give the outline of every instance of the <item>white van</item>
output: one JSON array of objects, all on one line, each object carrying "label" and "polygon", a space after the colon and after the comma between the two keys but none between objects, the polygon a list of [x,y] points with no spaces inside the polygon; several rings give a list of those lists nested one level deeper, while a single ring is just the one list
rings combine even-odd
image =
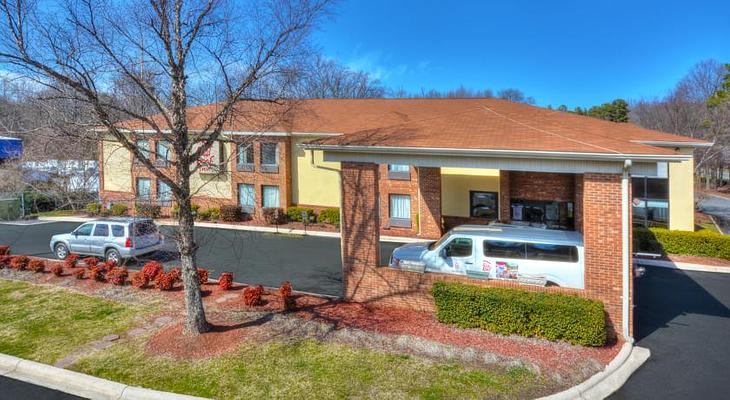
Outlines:
[{"label": "white van", "polygon": [[390,266],[394,268],[422,272],[435,272],[465,275],[479,279],[498,279],[515,280],[524,284],[550,285],[584,289],[584,250],[582,236],[579,232],[542,229],[531,227],[500,224],[490,225],[462,225],[451,230],[436,242],[406,244],[395,249],[391,257]]}]

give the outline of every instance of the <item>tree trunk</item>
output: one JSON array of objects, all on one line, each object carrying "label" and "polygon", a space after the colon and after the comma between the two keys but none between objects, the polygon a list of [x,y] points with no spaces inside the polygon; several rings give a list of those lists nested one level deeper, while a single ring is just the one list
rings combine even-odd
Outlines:
[{"label": "tree trunk", "polygon": [[192,211],[190,197],[186,195],[178,200],[179,211],[178,218],[179,225],[178,238],[178,248],[180,253],[181,265],[181,272],[184,288],[185,297],[186,317],[184,333],[194,335],[205,332],[209,330],[209,326],[207,322],[200,289],[200,284],[197,272],[196,263],[197,244],[194,239],[194,218]]}]

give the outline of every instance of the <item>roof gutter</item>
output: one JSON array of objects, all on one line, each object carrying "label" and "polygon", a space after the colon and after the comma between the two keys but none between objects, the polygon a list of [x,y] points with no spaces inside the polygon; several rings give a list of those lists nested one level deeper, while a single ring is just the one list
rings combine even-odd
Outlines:
[{"label": "roof gutter", "polygon": [[674,141],[661,141],[639,140],[634,140],[631,142],[635,143],[653,146],[658,147],[682,147],[701,148],[705,148],[713,146],[715,142],[696,142]]},{"label": "roof gutter", "polygon": [[623,161],[627,159],[656,162],[667,161],[671,162],[688,161],[693,156],[676,154],[666,155],[607,153],[570,152],[550,151],[539,151],[517,150],[443,148],[376,146],[332,145],[327,145],[312,143],[305,143],[300,146],[308,150],[319,150],[332,152],[349,153],[394,154],[408,155],[457,156],[512,158],[566,159],[571,160],[588,160]]}]

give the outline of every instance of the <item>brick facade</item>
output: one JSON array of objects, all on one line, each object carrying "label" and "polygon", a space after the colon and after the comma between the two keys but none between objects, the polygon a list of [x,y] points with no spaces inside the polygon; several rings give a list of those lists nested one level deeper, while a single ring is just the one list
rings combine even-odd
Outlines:
[{"label": "brick facade", "polygon": [[420,237],[436,239],[442,236],[441,192],[441,173],[440,168],[417,167],[419,217],[418,236]]},{"label": "brick facade", "polygon": [[[379,173],[379,179],[380,223],[382,235],[401,236],[415,236],[433,239],[439,238],[442,233],[441,198],[441,177],[440,168],[410,167],[408,179],[397,179],[389,177],[387,164],[378,165]],[[390,223],[390,195],[408,195],[410,199],[410,227],[396,226]]]}]

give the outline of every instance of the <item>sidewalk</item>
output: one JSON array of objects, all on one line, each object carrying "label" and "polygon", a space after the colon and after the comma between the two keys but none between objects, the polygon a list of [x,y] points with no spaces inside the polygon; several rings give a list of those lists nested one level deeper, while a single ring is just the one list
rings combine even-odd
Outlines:
[{"label": "sidewalk", "polygon": [[[207,222],[196,222],[194,226],[207,228],[237,230],[259,232],[288,234],[295,235],[306,235],[324,237],[340,238],[340,232],[328,232],[324,231],[296,229],[279,227],[279,228],[267,226],[256,226]],[[64,216],[62,217],[39,217],[37,221],[62,222],[77,222],[81,223],[96,220],[101,218],[84,217]],[[428,239],[419,238],[381,235],[380,242],[408,243],[412,243],[428,241]],[[160,219],[155,221],[158,225],[169,226],[176,226],[178,222],[168,219]]]}]

